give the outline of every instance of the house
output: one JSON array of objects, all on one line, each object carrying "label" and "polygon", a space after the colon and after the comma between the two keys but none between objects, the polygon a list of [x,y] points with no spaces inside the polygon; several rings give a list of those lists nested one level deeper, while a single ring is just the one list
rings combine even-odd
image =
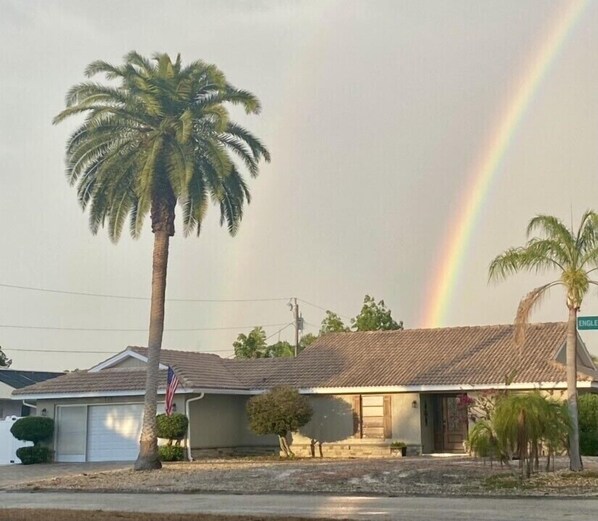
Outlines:
[{"label": "house", "polygon": [[[313,443],[321,443],[324,456],[364,456],[388,454],[390,442],[398,440],[408,443],[409,453],[461,452],[468,429],[468,417],[460,402],[464,394],[471,396],[486,390],[507,387],[506,378],[510,375],[509,388],[518,391],[537,389],[560,396],[566,394],[565,351],[566,323],[546,323],[528,326],[523,347],[513,343],[513,325],[404,330],[400,331],[336,333],[321,337],[296,358],[238,360],[224,359],[214,354],[167,350],[161,352],[159,402],[164,400],[167,366],[173,367],[181,382],[175,398],[176,409],[189,415],[188,447],[193,456],[235,453],[258,453],[278,450],[275,437],[257,436],[249,430],[245,407],[249,397],[280,385],[291,385],[310,397],[314,410],[311,422],[292,436],[292,448],[299,455],[309,455]],[[132,460],[136,457],[142,416],[147,349],[139,347],[128,348],[86,371],[73,373],[14,391],[14,398],[37,401],[37,412],[56,419],[55,454],[58,461]],[[598,392],[598,372],[580,337],[578,355],[578,386],[581,392]]]},{"label": "house", "polygon": [[6,369],[0,369],[0,420],[6,417],[18,416],[17,417],[29,415],[33,404],[26,405],[22,400],[17,400],[11,399],[11,394],[15,389],[19,389],[63,375],[65,373],[57,372],[29,371]]}]

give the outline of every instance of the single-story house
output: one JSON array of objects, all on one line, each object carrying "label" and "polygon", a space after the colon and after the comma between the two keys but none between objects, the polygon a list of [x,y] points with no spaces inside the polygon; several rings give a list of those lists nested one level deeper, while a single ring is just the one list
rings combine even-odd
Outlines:
[{"label": "single-story house", "polygon": [[[180,383],[175,399],[176,409],[189,415],[188,447],[193,456],[233,453],[255,453],[278,450],[275,437],[254,435],[248,428],[246,404],[250,397],[281,385],[291,385],[309,397],[315,411],[310,423],[292,435],[291,446],[298,455],[309,455],[312,441],[322,444],[323,456],[363,456],[388,454],[391,441],[404,441],[410,454],[442,452],[461,452],[468,430],[467,411],[459,405],[462,396],[505,387],[519,391],[538,389],[561,396],[566,394],[565,349],[566,323],[545,323],[528,325],[524,346],[515,345],[512,325],[369,332],[332,333],[320,338],[295,358],[261,359],[225,359],[213,354],[163,349],[161,356],[159,401],[163,401],[168,365],[177,373]],[[86,371],[77,372],[14,391],[14,398],[37,401],[37,412],[56,419],[54,446],[57,461],[133,460],[136,456],[142,416],[147,349],[139,347],[128,348]],[[581,392],[598,391],[598,372],[583,342],[579,337],[578,364],[578,387]]]},{"label": "single-story house", "polygon": [[19,389],[63,375],[65,373],[59,372],[30,371],[7,369],[2,368],[0,371],[0,420],[9,417],[16,416],[18,417],[30,415],[31,408],[34,408],[34,404],[27,405],[21,400],[13,400],[11,394],[15,389]]}]

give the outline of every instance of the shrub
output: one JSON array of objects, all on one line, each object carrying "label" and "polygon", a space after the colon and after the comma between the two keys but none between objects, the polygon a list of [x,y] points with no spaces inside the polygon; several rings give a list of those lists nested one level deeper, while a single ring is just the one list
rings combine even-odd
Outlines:
[{"label": "shrub", "polygon": [[279,438],[279,443],[286,456],[295,456],[287,442],[286,437],[289,432],[297,431],[301,427],[307,424],[312,417],[313,411],[307,397],[300,395],[297,390],[289,387],[277,387],[267,393],[253,397],[247,402],[247,408],[250,429],[258,435],[276,434]]},{"label": "shrub", "polygon": [[170,440],[180,440],[184,438],[187,432],[189,422],[187,416],[181,413],[175,413],[169,416],[165,414],[160,414],[156,416],[157,428],[157,437]]},{"label": "shrub", "polygon": [[23,464],[25,465],[41,463],[48,463],[52,461],[52,451],[48,448],[43,446],[39,446],[26,447],[22,447],[16,450],[16,454]]},{"label": "shrub", "polygon": [[159,456],[161,461],[181,461],[185,460],[185,455],[184,448],[180,446],[169,445],[159,446]]},{"label": "shrub", "polygon": [[579,396],[579,420],[580,442],[580,450],[582,455],[589,456],[594,456],[598,455],[598,395],[594,394],[585,394]]},{"label": "shrub", "polygon": [[31,441],[37,446],[40,442],[48,440],[52,438],[54,430],[54,419],[40,416],[30,416],[28,417],[21,418],[14,423],[10,430],[13,436],[17,439],[23,441]]}]

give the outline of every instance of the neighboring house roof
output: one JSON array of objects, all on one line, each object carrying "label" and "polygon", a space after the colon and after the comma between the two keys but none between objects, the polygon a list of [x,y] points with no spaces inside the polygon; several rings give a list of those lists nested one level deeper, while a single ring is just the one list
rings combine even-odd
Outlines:
[{"label": "neighboring house roof", "polygon": [[[13,391],[12,395],[17,397],[21,395],[42,394],[67,394],[71,393],[78,394],[97,394],[127,391],[144,391],[146,374],[144,370],[132,370],[128,371],[116,369],[107,369],[101,372],[77,371],[67,373],[58,378],[46,381],[21,389]],[[159,389],[165,389],[166,385],[167,371],[161,370],[159,374]]]},{"label": "neighboring house roof", "polygon": [[[473,385],[501,385],[514,372],[513,384],[560,383],[566,380],[565,366],[555,360],[565,344],[566,324],[562,323],[531,324],[526,329],[525,344],[519,348],[513,341],[513,325],[464,327],[393,331],[334,333],[321,337],[295,358],[229,360],[213,354],[184,351],[162,350],[160,363],[172,367],[179,377],[183,390],[191,391],[252,392],[271,388],[278,385],[289,385],[305,390],[350,388],[437,388]],[[128,354],[146,360],[147,348],[129,347],[126,351],[86,372],[71,373],[52,381],[38,384],[13,392],[13,395],[27,395],[130,391],[142,391],[145,385],[145,371],[117,368],[117,362]],[[598,374],[581,342],[580,348],[589,367],[580,367],[579,380],[598,381]],[[166,371],[162,370],[162,389],[165,385]]]},{"label": "neighboring house roof", "polygon": [[26,371],[22,370],[4,369],[0,369],[0,382],[5,384],[14,389],[18,389],[26,387],[36,383],[42,382],[48,380],[64,375],[64,372]]}]

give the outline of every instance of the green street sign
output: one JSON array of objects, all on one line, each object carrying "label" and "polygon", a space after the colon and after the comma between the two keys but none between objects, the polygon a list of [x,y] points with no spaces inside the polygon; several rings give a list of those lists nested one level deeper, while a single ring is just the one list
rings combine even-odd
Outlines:
[{"label": "green street sign", "polygon": [[578,330],[598,330],[598,316],[589,316],[587,317],[578,317],[577,320]]}]

